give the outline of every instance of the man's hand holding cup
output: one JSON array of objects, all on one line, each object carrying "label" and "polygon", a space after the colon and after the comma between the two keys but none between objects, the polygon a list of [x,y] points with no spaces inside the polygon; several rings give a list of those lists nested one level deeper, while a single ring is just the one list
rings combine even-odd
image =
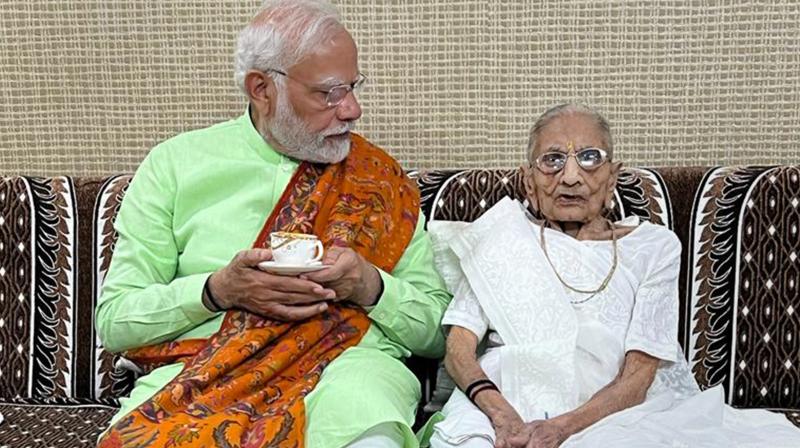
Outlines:
[{"label": "man's hand holding cup", "polygon": [[305,235],[301,238],[291,237],[299,234],[288,234],[276,232],[271,237],[271,243],[289,235],[290,240],[274,250],[268,249],[252,249],[239,252],[229,264],[211,275],[208,280],[207,290],[215,299],[211,302],[205,293],[203,298],[204,304],[211,309],[208,302],[215,303],[224,310],[234,308],[243,309],[269,318],[292,321],[305,319],[325,311],[327,307],[326,300],[336,299],[336,291],[311,280],[294,276],[278,275],[260,270],[258,264],[280,257],[284,262],[319,266],[319,260],[323,255],[322,243],[313,235]]}]

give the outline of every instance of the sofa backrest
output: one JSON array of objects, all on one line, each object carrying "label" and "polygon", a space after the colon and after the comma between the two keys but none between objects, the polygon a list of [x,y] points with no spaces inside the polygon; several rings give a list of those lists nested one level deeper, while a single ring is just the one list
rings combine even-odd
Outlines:
[{"label": "sofa backrest", "polygon": [[130,372],[114,369],[115,357],[103,350],[94,333],[93,312],[100,286],[116,236],[111,226],[124,190],[131,176],[114,176],[109,178],[29,177],[0,177],[0,396],[7,398],[39,399],[74,398],[98,402],[114,402],[116,398],[129,392],[133,378]]},{"label": "sofa backrest", "polygon": [[774,167],[719,167],[705,173],[696,191],[689,229],[687,292],[686,300],[691,318],[685,327],[686,351],[696,377],[703,386],[724,384],[729,404],[740,406],[798,410],[800,406],[800,259],[800,166],[778,166]]},{"label": "sofa backrest", "polygon": [[[798,167],[782,167],[625,169],[620,176],[613,214],[617,217],[633,215],[674,229],[683,243],[680,339],[699,384],[704,387],[723,384],[729,402],[737,406],[795,409],[800,390],[800,296],[797,292],[800,281],[800,188]],[[104,351],[94,332],[93,311],[117,239],[112,225],[131,176],[121,175],[102,178],[52,178],[0,177],[0,397],[40,398],[69,397],[105,402],[129,393],[134,378],[131,373],[114,368],[117,357]],[[421,188],[423,210],[429,220],[474,220],[505,195],[524,200],[519,170],[447,170],[411,172]]]}]

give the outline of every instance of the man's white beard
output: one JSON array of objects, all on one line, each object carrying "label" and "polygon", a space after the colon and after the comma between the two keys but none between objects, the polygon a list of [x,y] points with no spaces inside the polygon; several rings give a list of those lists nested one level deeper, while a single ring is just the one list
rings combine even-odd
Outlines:
[{"label": "man's white beard", "polygon": [[275,115],[271,122],[267,124],[267,129],[275,141],[281,146],[280,151],[286,155],[295,159],[310,162],[331,164],[341,162],[350,152],[350,140],[349,135],[345,138],[337,138],[325,141],[325,137],[351,131],[355,125],[353,121],[345,122],[341,126],[316,133],[309,130],[307,125],[297,115],[288,101],[288,97],[285,93],[279,96]]}]

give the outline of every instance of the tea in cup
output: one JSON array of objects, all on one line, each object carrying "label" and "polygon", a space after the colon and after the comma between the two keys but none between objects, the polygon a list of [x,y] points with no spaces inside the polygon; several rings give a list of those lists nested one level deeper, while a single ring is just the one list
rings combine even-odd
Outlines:
[{"label": "tea in cup", "polygon": [[270,235],[270,244],[274,261],[279,264],[290,265],[307,265],[312,263],[319,262],[322,258],[324,251],[323,245],[316,235],[285,232],[272,232]]}]

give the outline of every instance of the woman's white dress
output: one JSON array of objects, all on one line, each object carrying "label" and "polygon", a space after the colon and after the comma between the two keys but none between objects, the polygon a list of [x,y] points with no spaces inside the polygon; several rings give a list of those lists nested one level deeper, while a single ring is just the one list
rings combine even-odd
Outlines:
[{"label": "woman's white dress", "polygon": [[[644,404],[613,414],[570,438],[563,447],[629,446],[644,447],[728,447],[739,446],[800,447],[800,431],[781,415],[759,410],[737,410],[725,405],[721,386],[700,392],[677,342],[679,313],[678,288],[681,248],[678,238],[665,227],[633,221],[619,223],[638,227],[617,241],[618,263],[609,286],[593,297],[567,289],[557,281],[538,244],[540,228],[526,217],[519,204],[506,198],[469,227],[430,224],[438,264],[455,295],[443,319],[443,325],[465,327],[487,343],[487,351],[478,359],[485,372],[502,390],[526,421],[553,417],[588,401],[595,393],[615,378],[628,351],[637,350],[662,360]],[[547,254],[562,279],[576,289],[595,289],[608,273],[613,255],[612,241],[579,241],[561,232],[545,229]],[[445,420],[435,425],[432,446],[462,446],[468,440],[494,440],[494,431],[488,418],[457,389],[442,410]],[[546,355],[533,354],[528,365],[561,363],[557,370],[516,368],[513,377],[502,371],[519,350],[510,346],[554,346]],[[521,313],[538,332],[529,331],[525,323],[508,323]],[[546,384],[544,389],[523,388],[525,382]],[[502,323],[500,333],[489,316]],[[503,334],[514,343],[504,344]],[[535,307],[520,306],[535,301]],[[575,330],[561,334],[564,327]]]}]

